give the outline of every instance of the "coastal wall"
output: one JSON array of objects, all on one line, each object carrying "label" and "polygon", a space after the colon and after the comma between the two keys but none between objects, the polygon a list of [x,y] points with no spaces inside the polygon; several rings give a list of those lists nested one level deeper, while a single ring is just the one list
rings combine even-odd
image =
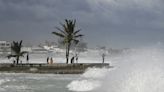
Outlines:
[{"label": "coastal wall", "polygon": [[31,64],[20,64],[16,65],[12,64],[0,64],[0,72],[16,73],[46,73],[61,74],[79,74],[84,73],[87,68],[91,67],[104,68],[102,67],[111,68],[113,67],[111,66],[107,63],[84,63],[68,64],[63,63],[49,64],[41,64],[33,63]]}]

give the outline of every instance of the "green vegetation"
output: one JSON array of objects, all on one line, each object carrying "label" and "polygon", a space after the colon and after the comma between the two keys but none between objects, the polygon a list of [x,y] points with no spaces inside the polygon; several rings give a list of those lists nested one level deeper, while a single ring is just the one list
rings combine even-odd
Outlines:
[{"label": "green vegetation", "polygon": [[11,54],[7,56],[9,57],[7,58],[15,57],[16,59],[16,63],[15,61],[12,63],[16,64],[14,63],[19,64],[19,61],[20,57],[24,56],[24,54],[28,53],[24,51],[21,51],[22,45],[22,40],[19,42],[12,41],[14,42],[11,44]]},{"label": "green vegetation", "polygon": [[66,19],[64,24],[61,23],[62,29],[57,27],[55,28],[60,32],[53,32],[51,33],[61,38],[62,39],[62,43],[65,45],[66,51],[66,63],[69,63],[69,56],[70,48],[73,43],[76,44],[79,42],[79,38],[83,36],[84,35],[78,33],[82,30],[75,30],[75,28],[76,20],[68,20]]}]

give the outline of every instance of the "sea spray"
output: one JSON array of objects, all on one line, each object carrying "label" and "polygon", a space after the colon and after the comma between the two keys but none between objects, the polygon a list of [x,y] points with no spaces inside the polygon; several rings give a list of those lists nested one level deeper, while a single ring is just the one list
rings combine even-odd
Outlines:
[{"label": "sea spray", "polygon": [[101,81],[106,75],[109,70],[105,68],[99,69],[101,68],[88,68],[85,73],[81,75],[79,79],[73,81],[68,85],[67,86],[68,89],[72,91],[91,91],[96,89],[100,87],[101,87]]},{"label": "sea spray", "polygon": [[127,53],[120,58],[120,60],[118,59],[114,62],[117,62],[117,65],[114,66],[117,67],[114,71],[109,72],[107,76],[104,79],[102,83],[101,89],[100,89],[94,92],[101,92],[99,91],[108,92],[163,92],[164,90],[163,86],[164,84],[164,72],[163,74],[164,66],[164,52],[162,48],[148,47],[150,48],[133,49],[132,51]]},{"label": "sea spray", "polygon": [[76,81],[72,81],[67,87],[70,89],[68,90],[75,91],[90,91],[98,87],[100,87],[100,83],[101,85],[100,81],[94,80],[74,80]]},{"label": "sea spray", "polygon": [[[146,48],[134,49],[124,53],[124,54],[117,58],[111,58],[115,68],[113,71],[109,71],[110,69],[105,72],[103,72],[105,71],[100,69],[101,72],[99,74],[99,71],[94,68],[87,71],[82,75],[81,79],[72,81],[67,87],[71,90],[76,92],[79,91],[98,92],[163,92],[164,90],[164,71],[163,73],[164,67],[164,50],[163,48],[153,47]],[[85,89],[89,86],[87,85],[91,85],[94,86],[93,87],[89,89]],[[80,88],[77,85],[83,86]],[[97,86],[92,85],[93,84],[99,85]],[[97,73],[93,73],[94,70]],[[98,77],[93,77],[95,76],[100,76]],[[95,81],[99,81],[97,82],[95,84]],[[85,81],[86,79],[87,81],[87,82]],[[71,88],[74,87],[73,89]]]},{"label": "sea spray", "polygon": [[107,72],[109,72],[109,69],[105,68],[88,68],[84,74],[82,74],[82,77],[89,78],[102,78],[106,76]]}]

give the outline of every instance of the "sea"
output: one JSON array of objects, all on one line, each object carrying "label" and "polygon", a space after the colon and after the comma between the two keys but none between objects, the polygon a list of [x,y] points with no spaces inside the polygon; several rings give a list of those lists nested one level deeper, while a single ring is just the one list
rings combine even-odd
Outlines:
[{"label": "sea", "polygon": [[[132,49],[128,50],[116,55],[107,55],[105,59],[105,62],[110,63],[110,65],[114,66],[114,68],[89,68],[82,74],[41,74],[19,73],[0,73],[0,92],[164,92],[164,50],[163,46],[150,46],[148,47],[144,47]],[[101,55],[97,53],[93,54],[87,53],[83,53],[79,56],[79,60],[78,63],[101,63],[102,61]],[[46,62],[46,59],[47,55],[41,54],[42,55],[35,54],[31,54],[30,57],[30,62],[40,63]],[[53,54],[55,55],[52,55],[55,62],[56,63],[62,62],[63,63],[65,62],[63,56],[57,55]],[[1,58],[1,62],[9,62],[11,61],[4,58]]]}]

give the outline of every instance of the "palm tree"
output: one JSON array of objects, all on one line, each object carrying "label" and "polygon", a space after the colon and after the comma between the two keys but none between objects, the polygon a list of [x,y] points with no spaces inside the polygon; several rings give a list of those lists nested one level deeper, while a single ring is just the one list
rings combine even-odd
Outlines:
[{"label": "palm tree", "polygon": [[55,28],[60,32],[53,32],[51,33],[62,38],[62,41],[65,46],[66,50],[66,63],[70,62],[69,61],[69,54],[70,48],[72,44],[73,43],[77,44],[79,41],[78,37],[79,38],[83,36],[82,34],[78,34],[81,30],[80,29],[75,31],[75,28],[76,20],[69,20],[65,19],[65,24],[62,24],[61,22],[62,29],[57,27]]},{"label": "palm tree", "polygon": [[15,57],[16,59],[16,64],[19,64],[19,61],[20,57],[24,56],[24,54],[28,52],[24,51],[21,51],[22,45],[22,40],[19,42],[12,41],[14,42],[11,44],[11,54],[8,55],[8,58]]}]

